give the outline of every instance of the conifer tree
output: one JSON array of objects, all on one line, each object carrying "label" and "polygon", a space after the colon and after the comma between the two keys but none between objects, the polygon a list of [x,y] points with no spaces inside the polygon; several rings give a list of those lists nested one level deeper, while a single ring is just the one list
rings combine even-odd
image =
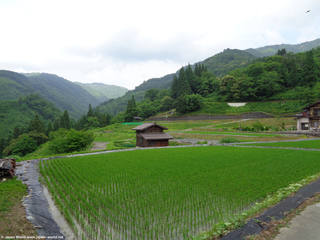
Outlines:
[{"label": "conifer tree", "polygon": [[93,111],[90,103],[89,105],[89,109],[87,115],[87,117],[93,117]]},{"label": "conifer tree", "polygon": [[66,123],[64,115],[63,114],[60,118],[60,122],[58,123],[60,123],[60,127],[58,128],[62,128],[66,129]]},{"label": "conifer tree", "polygon": [[197,63],[195,66],[194,75],[198,77],[201,77],[201,70],[200,65],[199,67]]},{"label": "conifer tree", "polygon": [[126,107],[125,116],[125,121],[127,122],[131,122],[133,121],[133,117],[134,117],[138,116],[138,112],[139,112],[137,108],[134,96],[133,94],[131,100],[128,100],[127,109]]},{"label": "conifer tree", "polygon": [[60,127],[59,120],[57,117],[54,122],[53,129],[53,131],[57,131]]},{"label": "conifer tree", "polygon": [[46,132],[46,136],[50,137],[49,136],[50,132],[54,131],[53,130],[52,123],[50,122],[49,121],[48,126]]},{"label": "conifer tree", "polygon": [[16,125],[14,129],[13,138],[16,139],[20,136],[20,130],[18,125]]},{"label": "conifer tree", "polygon": [[45,134],[46,130],[45,132],[45,127],[43,123],[40,119],[38,115],[35,115],[35,116],[34,120],[31,120],[28,127],[28,132],[34,132],[41,133]]},{"label": "conifer tree", "polygon": [[70,130],[71,126],[69,115],[67,110],[65,110],[64,113],[63,118],[64,116],[65,128],[65,129]]},{"label": "conifer tree", "polygon": [[171,86],[171,92],[170,94],[173,99],[176,99],[178,95],[178,79],[175,74],[173,77],[173,80]]},{"label": "conifer tree", "polygon": [[196,91],[196,87],[197,87],[196,85],[195,78],[193,74],[192,68],[191,67],[189,63],[188,66],[185,71],[186,75],[191,91],[191,93],[195,93]]},{"label": "conifer tree", "polygon": [[183,67],[182,67],[179,72],[178,83],[178,97],[182,94],[187,94],[187,95],[191,94],[191,89],[185,72]]}]

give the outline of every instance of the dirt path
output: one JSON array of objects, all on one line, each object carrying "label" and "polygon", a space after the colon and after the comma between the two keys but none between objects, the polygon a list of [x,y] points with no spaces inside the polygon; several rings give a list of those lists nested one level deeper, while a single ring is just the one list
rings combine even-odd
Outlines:
[{"label": "dirt path", "polygon": [[106,150],[106,147],[109,142],[93,142],[94,146],[92,147],[90,151],[105,150]]}]

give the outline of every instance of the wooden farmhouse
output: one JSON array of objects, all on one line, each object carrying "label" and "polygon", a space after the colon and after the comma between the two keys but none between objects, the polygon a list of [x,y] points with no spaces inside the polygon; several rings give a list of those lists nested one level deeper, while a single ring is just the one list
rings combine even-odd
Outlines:
[{"label": "wooden farmhouse", "polygon": [[297,130],[306,130],[319,131],[320,123],[320,101],[317,102],[312,104],[311,104],[301,109],[305,109],[304,110],[302,113],[298,114],[295,115],[297,122]]},{"label": "wooden farmhouse", "polygon": [[164,131],[162,130],[168,130],[168,129],[155,123],[144,123],[140,125],[131,129],[136,131],[136,146],[139,147],[159,147],[168,146],[169,144],[169,139],[173,139],[173,138],[170,134],[162,132]]}]

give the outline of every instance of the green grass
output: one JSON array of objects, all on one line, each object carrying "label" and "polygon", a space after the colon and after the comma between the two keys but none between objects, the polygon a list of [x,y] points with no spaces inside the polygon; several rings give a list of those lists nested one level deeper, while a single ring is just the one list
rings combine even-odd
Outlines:
[{"label": "green grass", "polygon": [[1,218],[5,212],[9,210],[12,206],[20,201],[27,193],[26,189],[27,189],[26,185],[23,185],[21,181],[17,181],[15,177],[14,179],[5,181],[5,182],[0,183],[0,220],[1,222]]},{"label": "green grass", "polygon": [[233,107],[229,106],[226,102],[212,102],[205,99],[202,105],[200,110],[192,113],[193,114],[204,114],[229,115],[238,115],[243,113],[256,112],[258,111],[263,112],[270,114],[274,116],[287,115],[292,114],[298,112],[307,105],[307,101],[297,100],[270,101],[264,102],[249,102],[245,105],[240,107]]},{"label": "green grass", "polygon": [[277,142],[263,143],[259,143],[245,144],[243,145],[258,146],[263,146],[278,147],[282,147],[301,148],[305,148],[316,149],[320,149],[320,140],[305,140],[307,141],[302,141],[284,142]]},{"label": "green grass", "polygon": [[[60,207],[64,210],[66,217],[75,226],[75,220],[82,227],[86,238],[100,238],[97,234],[98,228],[102,236],[123,239],[141,238],[154,239],[176,239],[196,235],[201,231],[210,229],[213,223],[227,219],[234,214],[247,209],[257,201],[261,200],[273,193],[320,171],[320,153],[312,151],[300,151],[283,149],[239,148],[235,147],[211,146],[206,147],[149,149],[61,159],[47,161],[40,165],[41,172]],[[115,231],[108,231],[111,225]]]}]

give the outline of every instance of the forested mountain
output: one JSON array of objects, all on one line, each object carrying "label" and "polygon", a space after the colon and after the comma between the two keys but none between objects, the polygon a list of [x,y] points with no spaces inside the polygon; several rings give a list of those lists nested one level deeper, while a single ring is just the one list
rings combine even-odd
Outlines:
[{"label": "forested mountain", "polygon": [[30,82],[31,87],[35,89],[38,94],[46,100],[53,103],[57,107],[62,111],[68,110],[70,116],[77,119],[78,118],[87,111],[89,103],[93,106],[97,106],[101,102],[93,96],[87,91],[78,85],[63,78],[56,75],[44,73],[38,73],[40,74],[27,75]]},{"label": "forested mountain", "polygon": [[32,87],[31,86],[31,81],[23,75],[18,73],[13,72],[4,70],[0,70],[0,101],[11,100],[17,99],[20,96],[25,96],[34,93],[36,93],[36,90]]},{"label": "forested mountain", "polygon": [[101,103],[107,101],[108,99],[120,97],[124,95],[129,90],[126,88],[118,86],[105,84],[101,83],[80,83],[76,82],[76,84],[77,84],[86,90],[92,95],[98,99]]},{"label": "forested mountain", "polygon": [[[290,78],[294,76],[293,72],[297,71],[301,81],[302,77],[303,66],[307,66],[304,62],[305,55],[294,54],[292,53],[304,52],[308,50],[315,49],[320,46],[320,39],[295,45],[286,44],[267,46],[254,49],[241,50],[235,49],[226,49],[222,52],[190,66],[193,72],[196,65],[202,64],[207,70],[205,76],[201,79],[199,76],[197,80],[199,94],[202,90],[202,96],[216,94],[215,100],[219,101],[230,100],[234,101],[241,100],[264,100],[270,97],[271,95],[285,91],[288,87],[287,83],[280,84],[278,79],[280,74],[285,75],[286,74],[285,78]],[[114,116],[126,109],[126,105],[133,94],[137,103],[142,101],[147,90],[154,89],[162,90],[163,89],[170,89],[174,76],[179,76],[180,68],[176,73],[168,74],[161,78],[154,78],[144,82],[133,90],[128,92],[122,97],[105,102],[100,105],[101,111],[106,111]],[[260,77],[259,82],[256,78],[255,83],[261,83],[260,88],[256,86],[251,93],[251,95],[260,91],[268,93],[264,96],[260,94],[248,98],[243,96],[252,89],[249,85],[245,85],[246,81],[228,82],[228,78],[223,78],[230,74],[235,78],[241,79],[240,74],[244,74],[249,69],[255,69],[259,64],[261,68],[259,71],[269,76],[268,78]],[[225,94],[221,94],[220,89],[220,82],[223,80],[228,87],[227,90],[231,90],[235,92],[243,90],[244,95],[233,95],[237,98],[230,98],[231,93]],[[281,61],[279,58],[267,58],[264,56],[271,56],[276,54],[285,55]],[[292,68],[294,59],[297,69],[292,72]],[[314,51],[316,61],[318,62],[317,55],[319,51]],[[262,90],[262,82],[265,81],[265,86],[269,86]],[[298,98],[299,87],[294,98]],[[269,82],[272,83],[279,82],[272,87]],[[186,70],[188,66],[184,66],[183,69]],[[285,49],[285,53],[280,51]],[[244,77],[247,80],[251,78]]]},{"label": "forested mountain", "polygon": [[225,49],[224,51],[204,60],[202,63],[206,66],[208,71],[213,73],[218,77],[220,78],[226,75],[231,71],[235,69],[244,67],[246,66],[257,57],[248,52],[236,49]]},{"label": "forested mountain", "polygon": [[291,52],[295,53],[308,51],[314,48],[315,50],[319,45],[320,47],[320,39],[316,39],[316,40],[311,41],[293,45],[289,44],[271,45],[253,49],[252,48],[244,50],[250,53],[256,57],[264,57],[271,56],[275,54],[276,54],[279,49],[286,49],[287,53]]}]

